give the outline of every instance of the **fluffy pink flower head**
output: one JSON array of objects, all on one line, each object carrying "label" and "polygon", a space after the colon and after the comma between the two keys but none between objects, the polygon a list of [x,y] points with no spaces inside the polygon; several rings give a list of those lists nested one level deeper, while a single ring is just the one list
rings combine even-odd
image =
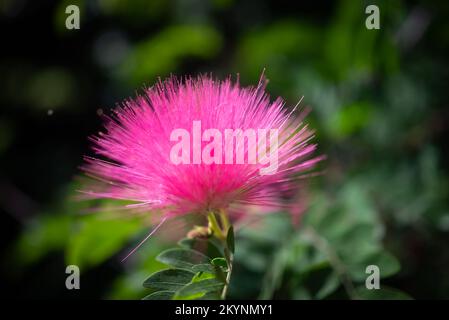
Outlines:
[{"label": "fluffy pink flower head", "polygon": [[[313,135],[302,122],[302,117],[294,118],[294,109],[287,110],[281,98],[271,102],[265,91],[265,81],[261,81],[257,87],[244,88],[230,80],[217,81],[204,76],[194,79],[178,80],[173,77],[150,88],[135,99],[124,102],[106,122],[106,131],[93,138],[94,150],[100,158],[86,158],[87,164],[84,169],[100,182],[84,193],[92,197],[130,200],[136,203],[134,207],[161,213],[164,218],[193,213],[205,214],[211,211],[225,210],[230,214],[238,215],[245,212],[245,207],[264,206],[282,206],[281,194],[295,190],[297,186],[296,180],[313,167],[320,158],[310,158],[316,146],[308,143]],[[181,137],[173,132],[189,133],[189,147],[178,154],[174,147],[179,145]],[[262,174],[269,164],[260,159],[276,152],[276,168],[267,174]],[[235,139],[225,140],[226,130],[237,132]],[[265,135],[266,139],[250,140],[255,137],[245,134],[249,132]],[[272,144],[270,132],[276,132],[277,144]],[[235,163],[239,152],[244,156],[244,162]],[[194,133],[199,123],[201,127],[200,135]],[[215,134],[207,134],[208,129],[213,129]],[[257,161],[250,161],[255,156]]]}]

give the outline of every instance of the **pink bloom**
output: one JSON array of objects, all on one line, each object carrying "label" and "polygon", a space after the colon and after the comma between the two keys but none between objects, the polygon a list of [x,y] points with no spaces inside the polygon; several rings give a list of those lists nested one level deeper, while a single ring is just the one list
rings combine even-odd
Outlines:
[{"label": "pink bloom", "polygon": [[[129,200],[136,203],[130,207],[157,212],[164,218],[193,213],[204,214],[212,210],[225,210],[236,218],[245,213],[245,207],[264,206],[282,207],[281,194],[296,192],[297,180],[313,167],[321,158],[310,158],[317,145],[308,144],[312,135],[300,118],[292,119],[293,111],[287,111],[281,98],[271,102],[264,90],[266,85],[261,81],[257,87],[242,88],[238,83],[234,84],[229,80],[220,82],[204,76],[196,79],[179,80],[172,78],[158,84],[133,100],[126,101],[121,108],[116,109],[114,116],[107,118],[106,131],[93,138],[94,150],[100,158],[88,158],[84,170],[99,181],[84,193],[91,197]],[[173,147],[177,142],[170,138],[173,130],[182,129],[192,133],[194,122],[200,122],[202,131],[213,129],[223,132],[227,129],[255,129],[278,129],[277,170],[271,174],[261,174],[261,169],[266,168],[267,164],[249,162],[250,151],[257,145],[247,143],[232,151],[224,141],[220,142],[222,154],[217,153],[219,149],[211,151],[211,156],[218,156],[220,163],[202,163],[175,164],[170,156]],[[243,150],[247,163],[225,163],[226,152],[236,157],[238,150]],[[210,141],[200,141],[200,147],[203,151]],[[194,159],[194,147],[187,151],[189,158]]]}]

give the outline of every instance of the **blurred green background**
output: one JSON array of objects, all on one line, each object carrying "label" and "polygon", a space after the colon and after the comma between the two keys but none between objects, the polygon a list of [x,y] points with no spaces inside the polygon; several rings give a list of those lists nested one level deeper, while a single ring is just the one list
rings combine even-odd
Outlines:
[{"label": "blurred green background", "polygon": [[[101,114],[109,112],[119,102],[172,73],[177,75],[209,73],[221,78],[239,73],[243,85],[256,84],[264,67],[269,83],[267,90],[274,97],[281,96],[292,106],[304,95],[303,104],[313,108],[308,120],[315,129],[320,153],[329,157],[320,167],[326,174],[309,180],[309,191],[303,196],[308,205],[298,227],[293,227],[287,214],[280,212],[267,217],[255,227],[244,228],[237,235],[236,261],[229,298],[327,299],[368,298],[449,298],[449,215],[447,167],[448,160],[449,24],[449,1],[327,1],[143,0],[38,1],[24,0],[0,0],[0,11],[2,42],[0,69],[0,199],[2,244],[1,263],[2,288],[15,298],[88,298],[139,299],[146,295],[142,283],[148,275],[162,267],[154,258],[162,250],[182,237],[184,224],[174,223],[161,233],[175,234],[167,237],[153,237],[124,264],[119,260],[144,237],[150,227],[147,219],[110,217],[116,203],[106,201],[78,202],[76,198],[83,154],[91,154],[87,137],[101,129]],[[379,265],[382,277],[380,290],[365,290],[365,267],[370,264]],[[81,269],[81,290],[67,290],[65,286],[66,264],[77,264]],[[67,30],[65,9],[68,4],[77,4],[81,11],[81,30]],[[374,3],[380,8],[380,30],[366,30],[365,7]],[[99,209],[99,214],[82,214],[93,208]]]}]

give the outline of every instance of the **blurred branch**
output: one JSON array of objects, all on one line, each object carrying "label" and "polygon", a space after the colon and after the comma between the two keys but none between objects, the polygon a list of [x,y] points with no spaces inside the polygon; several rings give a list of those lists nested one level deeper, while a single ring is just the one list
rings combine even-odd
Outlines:
[{"label": "blurred branch", "polygon": [[348,295],[351,299],[355,300],[360,298],[356,292],[354,285],[351,279],[346,270],[344,263],[340,259],[337,254],[332,248],[326,239],[319,234],[313,227],[309,226],[304,230],[304,235],[310,240],[312,245],[317,249],[325,253],[331,265],[339,276],[340,281],[344,287]]}]

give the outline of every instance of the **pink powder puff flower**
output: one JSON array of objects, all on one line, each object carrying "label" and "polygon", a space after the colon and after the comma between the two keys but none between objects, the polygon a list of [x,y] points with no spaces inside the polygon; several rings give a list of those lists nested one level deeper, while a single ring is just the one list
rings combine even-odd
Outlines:
[{"label": "pink powder puff flower", "polygon": [[[297,191],[297,180],[307,174],[322,157],[311,158],[316,146],[309,143],[313,135],[302,121],[304,113],[294,119],[292,115],[296,109],[288,111],[280,97],[272,103],[265,91],[265,81],[261,80],[258,86],[244,88],[228,79],[224,81],[216,81],[207,76],[202,76],[195,79],[178,80],[173,77],[148,89],[134,100],[125,101],[122,106],[116,109],[113,116],[106,118],[106,131],[92,138],[97,158],[86,158],[86,164],[83,169],[99,181],[83,192],[90,197],[129,200],[133,202],[129,207],[154,212],[162,219],[193,213],[204,214],[213,211],[225,211],[233,220],[245,216],[245,207],[282,207],[281,195]],[[249,162],[252,148],[260,147],[260,143],[244,143],[234,150],[224,141],[218,142],[223,154],[218,154],[219,148],[210,151],[210,156],[219,161],[212,163],[194,162],[194,147],[187,151],[188,163],[174,163],[170,153],[177,142],[171,139],[173,130],[181,129],[191,133],[194,125],[200,121],[202,132],[211,128],[223,132],[228,129],[278,130],[278,148],[268,147],[267,154],[272,150],[277,151],[277,169],[269,174],[261,174],[261,169],[266,168],[267,164]],[[247,163],[226,163],[226,152],[237,158],[237,152],[243,150]],[[211,141],[200,140],[198,147],[203,150]]]}]

